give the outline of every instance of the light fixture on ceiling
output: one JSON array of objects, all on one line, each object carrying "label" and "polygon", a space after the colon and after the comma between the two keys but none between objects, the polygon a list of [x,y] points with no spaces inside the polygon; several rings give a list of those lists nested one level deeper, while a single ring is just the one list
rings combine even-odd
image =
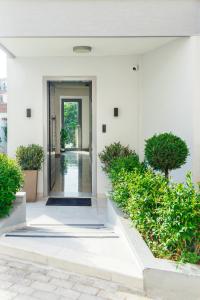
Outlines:
[{"label": "light fixture on ceiling", "polygon": [[73,52],[78,53],[90,53],[92,51],[92,47],[90,46],[74,46],[73,48]]}]

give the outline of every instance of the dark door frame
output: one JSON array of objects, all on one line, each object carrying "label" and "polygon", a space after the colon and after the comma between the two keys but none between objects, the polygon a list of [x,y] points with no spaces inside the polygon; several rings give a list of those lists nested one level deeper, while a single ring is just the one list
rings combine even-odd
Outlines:
[{"label": "dark door frame", "polygon": [[80,98],[75,98],[71,99],[69,98],[65,99],[67,98],[62,98],[61,107],[61,111],[62,129],[64,126],[64,103],[67,102],[73,102],[78,103],[79,107],[78,124],[79,122],[80,128],[80,134],[79,139],[80,137],[79,144],[80,146],[77,148],[69,148],[66,150],[71,151],[78,150],[82,150],[82,99]]}]

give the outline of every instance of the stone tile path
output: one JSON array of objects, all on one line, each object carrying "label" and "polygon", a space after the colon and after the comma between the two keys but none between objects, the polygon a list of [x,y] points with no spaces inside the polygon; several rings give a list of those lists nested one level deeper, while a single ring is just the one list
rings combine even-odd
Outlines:
[{"label": "stone tile path", "polygon": [[36,264],[9,257],[10,256],[0,255],[0,299],[3,300],[76,300],[142,300],[149,300],[135,291],[130,290],[113,282],[108,281],[73,273],[67,272],[54,268]]}]

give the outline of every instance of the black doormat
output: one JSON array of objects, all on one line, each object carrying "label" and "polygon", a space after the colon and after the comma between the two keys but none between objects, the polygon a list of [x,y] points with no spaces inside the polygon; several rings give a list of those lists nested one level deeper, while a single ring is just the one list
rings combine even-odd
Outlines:
[{"label": "black doormat", "polygon": [[47,206],[91,206],[91,198],[76,198],[72,197],[72,198],[69,197],[65,198],[49,197],[46,203]]}]

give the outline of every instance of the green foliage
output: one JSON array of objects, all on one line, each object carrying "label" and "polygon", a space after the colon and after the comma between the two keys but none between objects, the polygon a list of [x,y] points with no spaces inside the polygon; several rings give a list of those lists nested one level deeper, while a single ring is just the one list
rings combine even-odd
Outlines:
[{"label": "green foliage", "polygon": [[16,158],[19,164],[23,170],[40,170],[42,166],[42,164],[44,160],[44,152],[43,148],[39,145],[33,144],[26,146],[21,146],[17,148],[16,154]]},{"label": "green foliage", "polygon": [[67,133],[66,129],[61,129],[60,134],[60,145],[61,149],[65,149],[65,146],[67,142]]},{"label": "green foliage", "polygon": [[170,183],[168,179],[161,174],[155,172],[139,162],[139,158],[135,152],[127,153],[121,145],[119,143],[107,147],[100,155],[100,159],[104,164],[104,168],[107,172],[113,186],[112,197],[117,204],[130,218],[135,227],[137,228],[156,257],[169,259],[181,262],[200,263],[200,193],[195,188],[192,182],[191,175],[187,174],[186,184],[174,183]]},{"label": "green foliage", "polygon": [[0,218],[2,218],[8,215],[9,215],[10,209],[12,208],[15,197],[16,192],[21,188],[23,181],[23,176],[20,168],[16,162],[15,160],[9,158],[4,154],[0,154]]},{"label": "green foliage", "polygon": [[67,138],[66,143],[68,144],[72,143],[74,147],[75,145],[75,131],[78,125],[78,106],[76,102],[65,102],[64,105],[64,129],[66,130]]},{"label": "green foliage", "polygon": [[174,260],[184,262],[196,263],[200,262],[200,225],[199,221],[200,217],[200,196],[193,186],[190,174],[187,175],[186,185],[182,184],[175,184],[169,185],[166,179],[161,175],[155,174],[151,171],[148,171],[140,177],[134,176],[135,180],[129,185],[130,191],[130,196],[127,210],[131,219],[140,232],[151,249],[155,256]]},{"label": "green foliage", "polygon": [[149,164],[153,169],[158,170],[164,172],[166,177],[168,178],[169,171],[175,169],[180,168],[186,161],[188,154],[189,156],[189,151],[187,146],[185,142],[180,138],[176,136],[171,133],[163,133],[158,135],[155,135],[146,141],[145,150],[145,158]]},{"label": "green foliage", "polygon": [[109,169],[113,160],[120,157],[126,157],[130,155],[135,155],[136,157],[136,153],[127,146],[124,146],[119,142],[115,143],[114,143],[108,146],[105,146],[105,148],[99,155],[100,160],[103,165],[103,169],[105,172],[109,172]]}]

